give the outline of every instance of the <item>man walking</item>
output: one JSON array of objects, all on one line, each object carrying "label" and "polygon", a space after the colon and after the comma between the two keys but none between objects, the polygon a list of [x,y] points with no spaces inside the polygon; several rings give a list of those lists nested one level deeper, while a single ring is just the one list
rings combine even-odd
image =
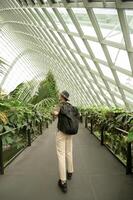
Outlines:
[{"label": "man walking", "polygon": [[52,113],[57,116],[58,116],[58,126],[57,124],[58,131],[56,137],[56,146],[58,162],[59,172],[59,179],[58,184],[62,191],[66,193],[67,191],[67,179],[69,179],[70,180],[74,171],[73,166],[73,147],[72,143],[73,135],[77,133],[78,129],[79,115],[77,108],[73,107],[69,102],[68,104],[69,98],[69,94],[67,91],[63,91],[60,95],[60,107],[58,111],[57,110]]}]

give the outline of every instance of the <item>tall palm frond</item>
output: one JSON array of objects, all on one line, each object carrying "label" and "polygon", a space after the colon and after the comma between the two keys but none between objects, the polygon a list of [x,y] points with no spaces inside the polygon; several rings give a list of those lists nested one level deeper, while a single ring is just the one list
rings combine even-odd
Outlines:
[{"label": "tall palm frond", "polygon": [[29,102],[35,93],[38,88],[39,83],[38,82],[36,79],[32,79],[31,81],[25,82],[20,83],[14,90],[10,92],[9,96],[17,99],[22,102]]},{"label": "tall palm frond", "polygon": [[40,110],[44,109],[44,108],[55,104],[55,100],[52,98],[46,98],[42,100],[36,104],[35,104],[34,108],[38,109],[36,110]]}]

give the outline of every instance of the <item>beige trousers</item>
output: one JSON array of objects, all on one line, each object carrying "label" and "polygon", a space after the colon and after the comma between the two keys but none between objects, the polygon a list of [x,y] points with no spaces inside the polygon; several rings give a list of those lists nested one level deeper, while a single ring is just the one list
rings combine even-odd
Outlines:
[{"label": "beige trousers", "polygon": [[59,170],[59,176],[62,181],[66,181],[66,171],[73,173],[73,155],[72,148],[73,150],[72,143],[72,135],[67,135],[59,131],[58,133],[57,131],[56,140],[56,144],[57,154]]}]

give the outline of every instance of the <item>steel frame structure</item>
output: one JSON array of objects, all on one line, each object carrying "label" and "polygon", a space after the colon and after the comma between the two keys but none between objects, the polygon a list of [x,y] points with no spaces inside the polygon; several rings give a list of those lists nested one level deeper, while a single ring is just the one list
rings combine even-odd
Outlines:
[{"label": "steel frame structure", "polygon": [[[133,23],[133,14],[128,15],[128,11],[133,11],[133,2],[123,2],[120,0],[103,0],[101,1],[97,0],[89,2],[88,0],[78,1],[72,1],[62,0],[58,1],[46,0],[1,0],[0,9],[0,31],[2,34],[3,40],[6,41],[4,34],[11,40],[10,44],[8,48],[10,53],[14,49],[17,53],[2,79],[0,85],[1,87],[10,81],[9,78],[11,72],[19,60],[23,59],[25,70],[28,70],[28,63],[33,66],[33,70],[28,71],[41,82],[41,78],[37,75],[41,74],[45,75],[50,68],[54,73],[60,90],[66,88],[71,94],[73,103],[77,105],[92,105],[121,106],[125,107],[129,110],[132,110],[133,100],[132,94],[133,90],[133,35],[131,27]],[[88,22],[90,30],[93,29],[94,35],[91,33],[85,33],[83,27]],[[121,66],[120,59],[125,59],[124,57],[120,57],[121,51],[126,58],[125,67]],[[111,48],[117,51],[114,62],[110,49]],[[121,37],[121,43],[115,39],[115,35]],[[125,79],[121,77],[127,77],[127,81],[129,81],[129,85],[124,83]],[[44,63],[40,63],[40,59],[43,59]],[[105,38],[104,32],[108,32],[108,33]],[[111,17],[113,18],[115,22],[111,21]],[[113,40],[110,39],[110,34],[113,38]],[[82,45],[81,46],[78,42],[79,40]],[[106,15],[108,11],[110,15]],[[97,49],[96,45],[98,46],[99,50]]]}]

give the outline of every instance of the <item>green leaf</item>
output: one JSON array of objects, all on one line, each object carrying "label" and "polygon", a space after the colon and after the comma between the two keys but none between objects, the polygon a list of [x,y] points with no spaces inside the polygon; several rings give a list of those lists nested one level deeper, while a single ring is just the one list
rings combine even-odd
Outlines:
[{"label": "green leaf", "polygon": [[8,144],[12,144],[14,142],[13,138],[10,137],[12,136],[8,136],[6,137],[6,141]]},{"label": "green leaf", "polygon": [[0,134],[3,130],[3,127],[0,123]]},{"label": "green leaf", "polygon": [[11,127],[7,126],[4,126],[5,131],[8,131],[14,133],[14,131]]},{"label": "green leaf", "polygon": [[133,142],[133,131],[129,131],[128,134],[127,142],[128,141],[129,142]]}]

